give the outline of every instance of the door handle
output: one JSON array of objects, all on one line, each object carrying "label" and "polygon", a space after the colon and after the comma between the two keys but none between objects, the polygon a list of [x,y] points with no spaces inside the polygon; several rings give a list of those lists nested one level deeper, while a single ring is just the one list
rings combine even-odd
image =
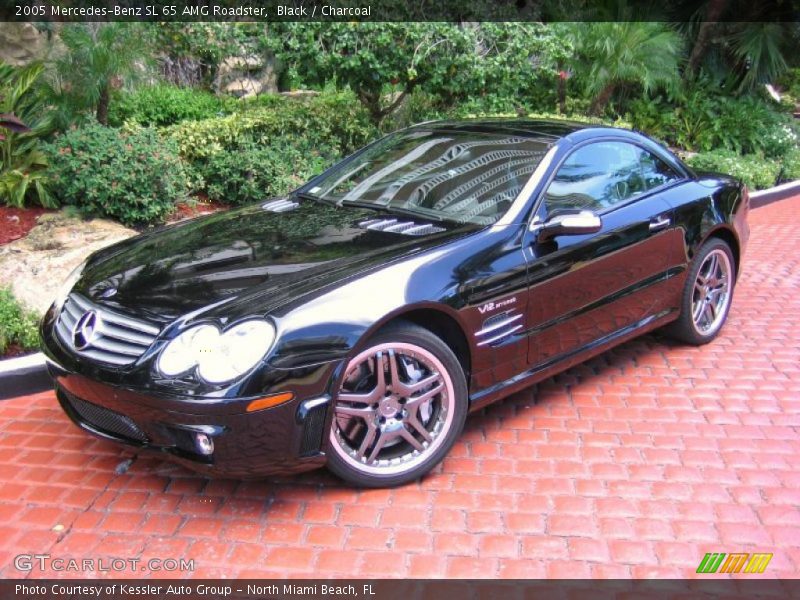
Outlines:
[{"label": "door handle", "polygon": [[663,217],[658,217],[652,220],[649,225],[649,229],[651,232],[660,230],[665,228],[669,226],[671,222],[670,218],[665,216],[661,216]]}]

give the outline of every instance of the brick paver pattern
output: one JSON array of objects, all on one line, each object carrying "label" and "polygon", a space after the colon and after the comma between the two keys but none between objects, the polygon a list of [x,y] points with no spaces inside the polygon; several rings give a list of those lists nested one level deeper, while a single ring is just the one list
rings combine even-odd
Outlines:
[{"label": "brick paver pattern", "polygon": [[[421,482],[400,489],[367,491],[348,488],[324,471],[294,477],[252,482],[208,479],[152,456],[125,450],[79,431],[60,410],[52,392],[0,402],[0,577],[26,576],[14,568],[13,557],[21,553],[45,553],[64,558],[194,558],[196,571],[170,576],[217,577],[584,577],[728,577],[694,573],[706,552],[774,552],[765,574],[733,577],[796,577],[800,571],[800,226],[800,198],[773,204],[751,212],[752,235],[727,326],[718,340],[703,348],[684,347],[654,334],[635,340],[470,417],[462,437],[443,464]],[[144,576],[124,570],[122,576]]]}]

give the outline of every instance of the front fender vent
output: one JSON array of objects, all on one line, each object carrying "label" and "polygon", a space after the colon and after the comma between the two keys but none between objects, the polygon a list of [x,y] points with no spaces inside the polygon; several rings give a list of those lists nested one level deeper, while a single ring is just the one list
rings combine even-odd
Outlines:
[{"label": "front fender vent", "polygon": [[365,229],[395,233],[412,236],[420,236],[445,231],[445,229],[428,223],[416,223],[412,221],[402,221],[398,219],[373,219],[361,222],[360,221],[359,226]]},{"label": "front fender vent", "polygon": [[523,327],[521,321],[523,314],[509,311],[495,315],[485,320],[481,329],[475,333],[477,342],[477,346],[494,346],[500,344]]}]

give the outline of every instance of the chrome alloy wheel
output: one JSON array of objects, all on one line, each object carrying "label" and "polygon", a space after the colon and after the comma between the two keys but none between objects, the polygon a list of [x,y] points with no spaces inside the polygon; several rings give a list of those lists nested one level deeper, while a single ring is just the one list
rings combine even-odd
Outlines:
[{"label": "chrome alloy wheel", "polygon": [[727,253],[718,248],[711,251],[704,260],[698,272],[695,282],[692,299],[692,319],[694,327],[699,334],[706,336],[715,333],[723,324],[732,295],[732,268],[731,261]]},{"label": "chrome alloy wheel", "polygon": [[432,455],[443,442],[454,420],[454,389],[452,380],[440,360],[429,351],[415,344],[398,342],[378,344],[357,355],[348,365],[343,383],[335,403],[335,413],[330,435],[332,449],[347,463],[362,473],[376,475],[392,475],[401,474],[413,469]]}]

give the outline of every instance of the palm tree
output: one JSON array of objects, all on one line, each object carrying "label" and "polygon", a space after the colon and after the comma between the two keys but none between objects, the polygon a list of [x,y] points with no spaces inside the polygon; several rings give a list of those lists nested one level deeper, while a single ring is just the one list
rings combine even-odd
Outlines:
[{"label": "palm tree", "polygon": [[100,124],[107,125],[109,107],[113,89],[140,78],[151,62],[150,44],[148,44],[148,30],[139,24],[118,22],[104,23],[93,22],[65,25],[61,32],[61,39],[67,49],[65,55],[55,63],[51,79],[54,99],[68,114],[67,120],[82,111],[91,110]]},{"label": "palm tree", "polygon": [[45,207],[55,207],[56,203],[47,188],[47,158],[39,147],[40,138],[51,132],[51,121],[36,84],[44,68],[38,62],[22,68],[16,68],[0,62],[0,195],[2,201],[13,206],[22,207],[28,198],[33,197]]},{"label": "palm tree", "polygon": [[701,62],[705,56],[712,39],[712,35],[718,21],[728,7],[729,0],[709,0],[692,47],[686,70],[689,75],[694,75],[697,71]]},{"label": "palm tree", "polygon": [[752,91],[758,85],[774,82],[787,68],[787,58],[791,56],[797,42],[792,38],[797,26],[791,19],[791,3],[762,3],[749,0],[709,0],[690,16],[691,23],[684,29],[691,42],[691,49],[685,72],[687,80],[696,77],[701,70],[739,93]]},{"label": "palm tree", "polygon": [[577,70],[579,79],[592,99],[589,112],[594,115],[602,114],[616,90],[624,84],[638,84],[647,92],[659,87],[673,88],[679,81],[679,64],[682,47],[682,39],[674,29],[665,23],[628,21],[624,22],[573,23],[569,29],[578,59]]},{"label": "palm tree", "polygon": [[737,61],[741,76],[738,88],[739,93],[753,90],[756,86],[775,82],[788,66],[783,54],[782,48],[787,32],[786,24],[780,23],[761,23],[745,23],[737,30],[733,31],[731,37],[731,50]]}]

